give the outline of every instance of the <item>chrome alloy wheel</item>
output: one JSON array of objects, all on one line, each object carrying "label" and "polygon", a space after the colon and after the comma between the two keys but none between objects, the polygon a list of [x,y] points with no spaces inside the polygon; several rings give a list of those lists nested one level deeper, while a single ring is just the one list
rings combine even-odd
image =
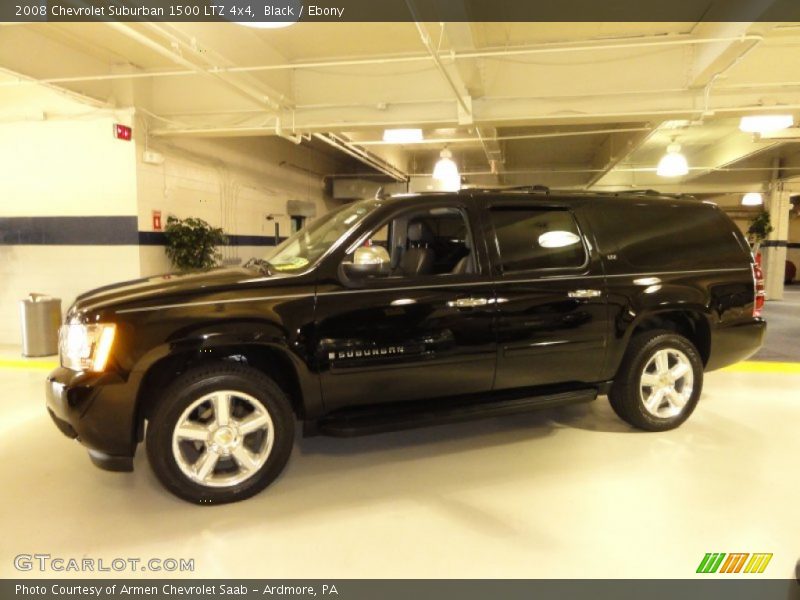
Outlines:
[{"label": "chrome alloy wheel", "polygon": [[205,395],[196,400],[182,413],[173,431],[172,448],[174,458],[179,468],[191,480],[207,487],[229,487],[242,483],[257,473],[269,457],[274,441],[274,427],[272,419],[263,405],[250,395],[238,391],[224,390]]},{"label": "chrome alloy wheel", "polygon": [[679,350],[672,348],[665,348],[655,352],[646,364],[640,378],[640,395],[646,411],[657,418],[670,418],[680,414],[691,397],[693,392],[694,376],[691,363],[686,355]]}]

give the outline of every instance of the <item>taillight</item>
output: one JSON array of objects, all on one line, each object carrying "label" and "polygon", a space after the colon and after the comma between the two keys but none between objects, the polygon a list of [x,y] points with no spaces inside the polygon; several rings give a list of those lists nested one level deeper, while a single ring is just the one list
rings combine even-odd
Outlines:
[{"label": "taillight", "polygon": [[754,290],[755,294],[754,299],[753,317],[760,317],[765,301],[765,295],[764,276],[760,265],[753,263],[752,265],[754,284]]}]

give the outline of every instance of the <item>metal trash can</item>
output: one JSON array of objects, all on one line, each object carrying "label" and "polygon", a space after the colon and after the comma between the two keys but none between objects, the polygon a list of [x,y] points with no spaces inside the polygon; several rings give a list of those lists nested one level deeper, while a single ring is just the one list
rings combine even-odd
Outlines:
[{"label": "metal trash can", "polygon": [[22,354],[27,357],[48,356],[58,354],[58,334],[61,321],[61,299],[53,298],[43,294],[30,293],[29,297],[20,301],[20,310],[22,333],[23,350]]}]

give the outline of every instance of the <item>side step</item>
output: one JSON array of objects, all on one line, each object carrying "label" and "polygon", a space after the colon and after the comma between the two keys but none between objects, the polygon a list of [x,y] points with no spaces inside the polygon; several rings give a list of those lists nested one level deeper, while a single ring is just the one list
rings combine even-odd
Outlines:
[{"label": "side step", "polygon": [[569,404],[589,402],[597,398],[598,392],[596,388],[589,388],[532,396],[521,397],[517,396],[491,400],[462,399],[458,400],[417,402],[405,404],[379,405],[355,409],[349,409],[332,414],[317,422],[314,433],[337,437],[351,437],[430,426],[533,411],[544,408]]}]

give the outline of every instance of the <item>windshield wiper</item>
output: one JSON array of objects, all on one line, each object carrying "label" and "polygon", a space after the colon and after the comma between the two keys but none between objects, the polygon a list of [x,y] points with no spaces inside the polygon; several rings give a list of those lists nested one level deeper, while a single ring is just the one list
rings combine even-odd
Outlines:
[{"label": "windshield wiper", "polygon": [[244,268],[248,268],[252,269],[254,268],[267,275],[273,275],[273,270],[269,262],[263,259],[253,257],[244,264]]}]

